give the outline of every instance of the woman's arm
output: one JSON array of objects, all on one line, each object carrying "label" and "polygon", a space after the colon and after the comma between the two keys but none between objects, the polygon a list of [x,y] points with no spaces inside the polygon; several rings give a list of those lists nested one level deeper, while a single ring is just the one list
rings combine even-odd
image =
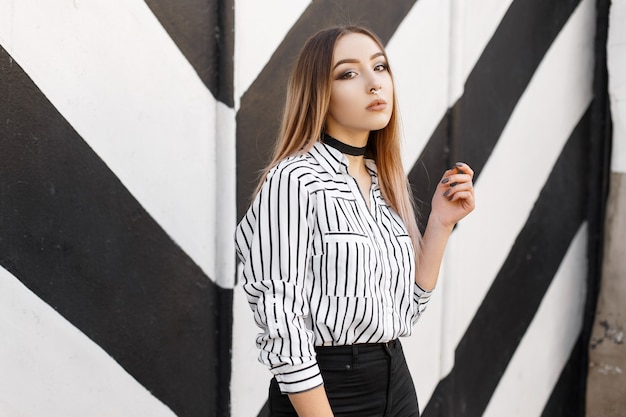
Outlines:
[{"label": "woman's arm", "polygon": [[295,162],[280,164],[268,175],[265,183],[256,196],[251,207],[237,227],[236,236],[238,252],[243,264],[242,286],[254,315],[254,320],[261,330],[256,339],[257,346],[260,350],[259,358],[273,373],[283,394],[303,392],[324,384],[315,356],[313,331],[306,325],[306,317],[309,313],[308,297],[305,291],[308,265],[311,253],[314,202],[306,187],[306,172],[301,163]]},{"label": "woman's arm", "polygon": [[289,398],[297,412],[299,417],[333,417],[333,413],[330,407],[325,390],[323,385],[315,388],[301,393],[293,394],[289,394]]},{"label": "woman's arm", "polygon": [[463,163],[457,163],[454,168],[447,170],[439,183],[432,199],[432,208],[422,242],[422,246],[419,257],[418,268],[416,276],[416,283],[424,290],[429,291],[435,288],[445,248],[449,238],[456,223],[462,219],[474,209],[475,205],[473,185],[472,181],[474,173],[468,165]]}]

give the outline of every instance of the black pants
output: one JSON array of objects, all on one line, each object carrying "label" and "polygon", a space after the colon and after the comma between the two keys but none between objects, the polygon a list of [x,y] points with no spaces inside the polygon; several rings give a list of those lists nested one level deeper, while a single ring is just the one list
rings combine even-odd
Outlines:
[{"label": "black pants", "polygon": [[[323,347],[317,348],[317,359],[323,378],[326,392],[335,417],[419,417],[418,403],[412,379],[399,341],[393,341],[386,344],[365,344],[346,346]],[[287,395],[281,394],[276,380],[272,379],[269,390],[269,403],[270,417],[298,417]]]}]

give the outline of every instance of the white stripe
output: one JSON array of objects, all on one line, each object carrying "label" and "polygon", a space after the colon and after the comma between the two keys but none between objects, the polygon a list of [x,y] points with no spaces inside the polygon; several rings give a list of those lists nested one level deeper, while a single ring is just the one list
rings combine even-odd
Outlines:
[{"label": "white stripe", "polygon": [[[593,0],[583,0],[549,50],[515,109],[475,187],[477,209],[460,222],[448,245],[437,289],[429,307],[429,312],[416,327],[415,334],[411,338],[413,359],[410,363],[422,405],[426,404],[441,377],[448,374],[454,364],[454,351],[474,316],[521,230],[564,145],[592,99],[591,84],[594,59],[593,44],[595,11]],[[435,349],[422,341],[440,334],[443,338],[441,346]],[[439,315],[440,307],[442,323],[432,323],[434,313]],[[426,365],[427,371],[420,370]]]},{"label": "white stripe", "polygon": [[387,49],[395,79],[405,134],[405,151],[402,156],[404,165],[408,170],[412,167],[440,121],[448,110],[463,94],[462,87],[513,0],[419,0],[403,21],[388,44]]},{"label": "white stripe", "polygon": [[212,210],[215,214],[214,221],[209,230],[213,230],[215,253],[215,279],[217,284],[223,287],[232,288],[235,284],[236,268],[235,253],[235,243],[233,237],[237,219],[236,194],[236,123],[234,110],[219,102],[217,102],[217,117],[218,121],[215,138],[215,154],[214,175],[210,178],[215,179],[215,192],[206,191],[208,195],[212,197],[214,206]]},{"label": "white stripe", "polygon": [[585,306],[587,259],[587,228],[585,223],[579,230],[568,251],[528,329],[515,352],[488,405],[483,417],[517,417],[540,416],[551,394],[580,334]]},{"label": "white stripe", "polygon": [[18,2],[0,2],[0,42],[23,68],[53,104],[155,219],[210,277],[215,277],[215,243],[210,232],[216,222],[214,209],[216,156],[211,139],[215,134],[216,101],[144,2],[140,0],[108,0],[92,1],[64,0],[48,1],[22,0]]},{"label": "white stripe", "polygon": [[626,1],[612,1],[610,8],[609,21],[609,32],[607,44],[607,63],[609,75],[609,88],[613,134],[612,153],[612,171],[626,173]]},{"label": "white stripe", "polygon": [[0,416],[84,417],[135,416],[175,417],[174,413],[157,399],[132,377],[102,349],[28,289],[5,269],[0,268],[0,332],[2,339],[0,346]]}]

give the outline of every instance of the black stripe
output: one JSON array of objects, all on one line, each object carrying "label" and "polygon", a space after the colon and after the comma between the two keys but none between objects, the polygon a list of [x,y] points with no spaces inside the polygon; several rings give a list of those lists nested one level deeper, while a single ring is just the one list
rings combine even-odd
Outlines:
[{"label": "black stripe", "polygon": [[144,0],[183,54],[187,59],[203,82],[217,99],[230,107],[234,107],[233,76],[234,34],[234,19],[233,0],[189,0],[182,2],[178,2],[167,0]]},{"label": "black stripe", "polygon": [[585,218],[586,206],[590,122],[589,111],[587,111],[568,140],[537,200],[524,227],[455,352],[455,365],[450,374],[439,383],[424,413],[424,417],[443,416],[481,416],[519,343],[531,322],[546,292],[574,237]]},{"label": "black stripe", "polygon": [[548,49],[578,4],[579,0],[550,1],[538,0],[519,0],[513,2],[465,83],[464,94],[447,113],[439,124],[409,175],[409,179],[413,186],[419,209],[420,227],[424,227],[430,211],[429,203],[438,181],[443,172],[459,160],[469,162],[478,178],[512,113],[514,108]]},{"label": "black stripe", "polygon": [[179,416],[215,415],[216,408],[228,409],[228,389],[230,374],[229,333],[220,334],[224,327],[229,330],[231,323],[219,323],[221,312],[232,310],[232,290],[220,290],[165,233],[38,89],[4,49],[0,48],[0,152],[2,164],[0,171],[0,264],[106,351],[138,381]]},{"label": "black stripe", "polygon": [[256,186],[259,172],[269,161],[280,123],[280,115],[283,106],[288,76],[293,62],[306,39],[318,30],[332,25],[350,23],[364,24],[369,27],[386,43],[413,6],[416,0],[396,0],[391,8],[387,3],[375,0],[347,0],[340,2],[333,0],[313,1],[291,29],[255,81],[241,98],[241,105],[237,115],[237,185],[238,219],[243,216],[250,202],[250,195]]},{"label": "black stripe", "polygon": [[589,365],[588,347],[592,332],[602,272],[603,246],[603,235],[607,197],[609,193],[609,181],[611,161],[610,150],[612,131],[608,91],[608,75],[606,63],[606,50],[609,20],[610,0],[597,0],[596,5],[597,16],[596,21],[594,84],[594,101],[591,107],[591,122],[592,130],[590,140],[590,170],[588,179],[589,191],[587,198],[588,226],[588,264],[587,293],[582,333],[542,413],[542,417],[584,417],[586,410],[587,372]]}]

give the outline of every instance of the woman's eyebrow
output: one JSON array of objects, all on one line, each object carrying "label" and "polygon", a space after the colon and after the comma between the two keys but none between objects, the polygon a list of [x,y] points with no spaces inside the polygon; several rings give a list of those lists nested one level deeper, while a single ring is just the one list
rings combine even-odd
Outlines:
[{"label": "woman's eyebrow", "polygon": [[[333,70],[338,66],[342,64],[349,63],[357,63],[361,62],[357,59],[353,58],[350,58],[346,59],[340,60],[334,65]],[[384,54],[382,51],[374,54],[370,57],[370,60],[374,60],[376,58],[380,56],[384,56]]]}]

